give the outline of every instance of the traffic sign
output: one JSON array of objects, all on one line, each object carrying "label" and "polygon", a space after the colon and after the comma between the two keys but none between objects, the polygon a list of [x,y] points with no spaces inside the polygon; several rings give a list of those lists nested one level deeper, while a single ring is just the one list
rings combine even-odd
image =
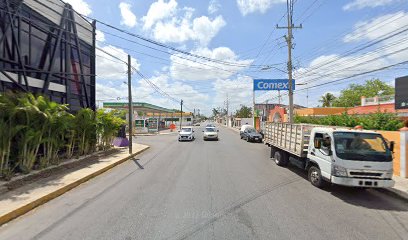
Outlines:
[{"label": "traffic sign", "polygon": [[[262,91],[281,90],[289,90],[289,80],[287,79],[254,79],[253,86],[253,90],[256,91]],[[295,90],[295,81],[293,78],[292,83],[292,90]]]}]

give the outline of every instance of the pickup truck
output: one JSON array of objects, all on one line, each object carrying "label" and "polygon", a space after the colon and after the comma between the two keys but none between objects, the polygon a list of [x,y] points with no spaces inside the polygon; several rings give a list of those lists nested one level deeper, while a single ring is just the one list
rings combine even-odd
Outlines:
[{"label": "pickup truck", "polygon": [[392,179],[393,173],[392,154],[394,146],[394,142],[387,143],[381,134],[373,131],[360,130],[341,127],[324,126],[305,124],[275,123],[271,122],[267,122],[265,128],[264,143],[270,146],[270,157],[274,159],[276,164],[280,166],[285,166],[289,163],[307,171],[309,180],[311,184],[319,188],[329,183],[354,187],[384,188],[394,186],[394,182]]}]

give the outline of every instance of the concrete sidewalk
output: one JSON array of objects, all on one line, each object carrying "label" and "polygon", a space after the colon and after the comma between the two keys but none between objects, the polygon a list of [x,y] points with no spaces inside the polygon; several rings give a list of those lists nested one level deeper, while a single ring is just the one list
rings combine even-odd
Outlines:
[{"label": "concrete sidewalk", "polygon": [[128,150],[125,148],[119,152],[105,157],[101,159],[96,163],[76,171],[68,173],[64,175],[58,175],[31,183],[6,193],[0,197],[0,225],[1,225],[28,212],[33,209],[59,196],[94,177],[132,158],[149,148],[149,146],[133,143],[133,154],[129,155]]},{"label": "concrete sidewalk", "polygon": [[172,131],[169,129],[165,129],[167,130],[161,130],[160,132],[156,133],[138,133],[134,135],[135,137],[140,136],[151,136],[162,135],[166,135],[177,134],[178,132],[178,130],[174,130]]},{"label": "concrete sidewalk", "polygon": [[391,192],[398,196],[407,200],[408,200],[408,178],[402,178],[398,176],[393,176],[393,180],[395,181],[395,186],[392,188],[390,188],[386,189],[386,190]]},{"label": "concrete sidewalk", "polygon": [[[385,193],[389,193],[393,195],[397,196],[406,200],[408,200],[408,178],[402,178],[398,176],[393,176],[393,180],[395,181],[395,186],[391,188],[383,189]],[[228,129],[230,129],[234,131],[239,133],[239,129],[234,127],[228,127],[224,125],[220,124],[218,124],[218,125]]]}]

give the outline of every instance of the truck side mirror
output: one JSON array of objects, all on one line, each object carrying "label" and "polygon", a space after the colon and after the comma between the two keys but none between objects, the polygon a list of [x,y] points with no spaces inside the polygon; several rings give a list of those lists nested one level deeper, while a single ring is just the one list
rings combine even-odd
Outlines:
[{"label": "truck side mirror", "polygon": [[321,149],[321,141],[319,139],[315,139],[314,142],[314,147],[317,149]]},{"label": "truck side mirror", "polygon": [[390,142],[389,150],[392,152],[394,152],[394,150],[395,142],[393,141]]}]

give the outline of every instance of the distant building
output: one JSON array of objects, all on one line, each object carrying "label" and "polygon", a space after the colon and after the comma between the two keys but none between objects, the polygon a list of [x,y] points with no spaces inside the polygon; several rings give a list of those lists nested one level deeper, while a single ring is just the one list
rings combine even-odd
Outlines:
[{"label": "distant building", "polygon": [[68,104],[73,111],[83,108],[95,109],[95,26],[74,11],[70,5],[58,0],[0,0],[0,93],[8,90],[38,93],[48,96],[51,100],[59,103]]}]

